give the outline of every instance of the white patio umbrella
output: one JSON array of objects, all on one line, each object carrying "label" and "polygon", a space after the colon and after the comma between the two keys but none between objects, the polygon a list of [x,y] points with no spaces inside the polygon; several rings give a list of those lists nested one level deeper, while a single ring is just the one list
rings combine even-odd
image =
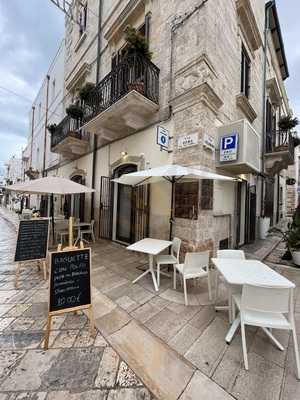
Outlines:
[{"label": "white patio umbrella", "polygon": [[146,170],[143,170],[132,173],[122,175],[121,177],[113,180],[115,182],[119,184],[130,185],[135,187],[136,186],[164,181],[168,181],[172,184],[171,201],[170,230],[170,241],[172,238],[172,229],[174,205],[174,191],[175,183],[184,179],[188,180],[203,179],[226,181],[234,181],[237,179],[226,176],[194,168],[173,164],[169,164]]},{"label": "white patio umbrella", "polygon": [[31,180],[27,182],[19,183],[5,187],[6,190],[15,191],[15,192],[31,194],[51,194],[51,209],[52,225],[53,241],[54,239],[54,212],[53,195],[79,194],[84,193],[91,193],[95,191],[95,190],[81,184],[76,183],[69,179],[58,177],[45,177],[34,180]]}]

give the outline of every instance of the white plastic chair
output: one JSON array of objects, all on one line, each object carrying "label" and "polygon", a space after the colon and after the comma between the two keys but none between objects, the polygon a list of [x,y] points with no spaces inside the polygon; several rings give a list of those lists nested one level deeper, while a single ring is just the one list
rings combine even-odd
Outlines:
[{"label": "white plastic chair", "polygon": [[208,277],[208,286],[209,300],[211,300],[211,285],[209,265],[209,250],[204,252],[194,253],[186,253],[185,260],[184,264],[174,264],[173,269],[174,267],[174,272],[173,281],[174,289],[176,289],[176,280],[177,276],[176,271],[177,271],[182,275],[183,281],[184,293],[185,303],[186,307],[188,304],[186,280],[197,278]]},{"label": "white plastic chair", "polygon": [[293,288],[288,288],[268,287],[248,285],[243,285],[242,294],[233,294],[233,301],[238,307],[240,311],[241,327],[242,343],[245,369],[249,370],[245,331],[245,325],[249,325],[261,327],[267,335],[281,351],[285,350],[279,342],[268,329],[291,330],[293,336],[297,373],[297,378],[300,379],[300,366],[298,345],[295,325],[294,312]]},{"label": "white plastic chair", "polygon": [[[222,279],[226,286],[228,291],[228,306],[218,306],[214,308],[217,310],[228,310],[229,317],[229,321],[232,322],[233,321],[232,304],[232,294],[236,292],[241,292],[242,288],[240,286],[236,286],[230,285],[223,279],[222,278],[218,272],[218,270],[216,270],[215,293],[215,299],[217,300],[218,296],[219,284],[219,280]],[[227,249],[223,250],[218,250],[217,253],[217,258],[230,259],[235,259],[245,260],[245,254],[243,250],[238,250]]]},{"label": "white plastic chair", "polygon": [[160,285],[160,273],[164,274],[164,273],[160,271],[160,266],[163,265],[171,265],[178,264],[179,262],[179,256],[181,244],[181,239],[174,237],[172,243],[171,250],[171,254],[165,255],[159,255],[156,257],[157,271],[157,280],[158,288]]},{"label": "white plastic chair", "polygon": [[84,239],[84,235],[88,234],[89,235],[90,235],[93,241],[94,242],[95,242],[94,227],[94,222],[96,221],[92,220],[90,225],[88,229],[80,230],[80,240],[83,241]]}]

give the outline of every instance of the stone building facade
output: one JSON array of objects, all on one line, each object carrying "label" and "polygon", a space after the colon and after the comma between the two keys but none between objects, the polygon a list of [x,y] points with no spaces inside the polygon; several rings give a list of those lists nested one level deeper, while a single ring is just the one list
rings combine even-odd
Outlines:
[{"label": "stone building facade", "polygon": [[[293,150],[288,136],[283,137],[278,130],[278,119],[290,111],[284,84],[288,71],[275,2],[266,3],[262,0],[196,0],[167,2],[159,0],[89,0],[85,2],[73,2],[73,14],[77,16],[79,24],[67,19],[65,32],[64,107],[78,101],[78,92],[85,83],[91,82],[97,85],[82,106],[85,114],[76,129],[70,128],[71,118],[63,117],[55,134],[59,141],[50,149],[59,157],[57,163],[47,167],[47,174],[64,176],[94,187],[96,194],[74,199],[76,216],[82,219],[96,219],[96,235],[128,244],[146,235],[168,239],[171,195],[170,186],[165,183],[152,184],[150,188],[134,189],[116,186],[111,180],[123,173],[173,163],[191,166],[235,177],[238,181],[233,183],[209,182],[180,182],[175,191],[175,213],[174,234],[183,239],[186,248],[200,249],[239,246],[258,237],[259,217],[268,216],[274,225],[285,214],[279,194],[285,192],[285,169],[293,163]],[[140,58],[133,61],[126,56],[125,28],[132,25],[147,39],[152,56],[151,62]],[[164,152],[157,142],[158,126],[167,130],[170,138],[169,150]],[[231,138],[236,142],[230,159],[224,160],[222,144]],[[62,130],[66,133],[63,137],[58,135]],[[62,210],[65,199],[59,204]]]}]

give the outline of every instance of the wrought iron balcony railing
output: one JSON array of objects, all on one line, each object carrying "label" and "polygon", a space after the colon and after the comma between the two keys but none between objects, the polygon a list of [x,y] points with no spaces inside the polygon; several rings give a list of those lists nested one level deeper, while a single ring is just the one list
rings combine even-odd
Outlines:
[{"label": "wrought iron balcony railing", "polygon": [[135,90],[158,105],[159,99],[159,68],[147,59],[136,54],[133,54],[123,59],[93,90],[90,94],[84,105],[84,114],[83,123],[87,122],[108,108],[132,90]]},{"label": "wrought iron balcony railing", "polygon": [[68,137],[73,137],[79,139],[87,140],[89,135],[85,132],[79,131],[80,126],[82,125],[81,121],[73,118],[67,115],[57,126],[55,130],[51,135],[51,149],[52,149]]},{"label": "wrought iron balcony railing", "polygon": [[290,131],[275,130],[274,131],[268,132],[267,131],[266,138],[266,153],[273,153],[278,152],[285,151],[289,152],[291,159],[294,159],[294,141],[293,136]]}]

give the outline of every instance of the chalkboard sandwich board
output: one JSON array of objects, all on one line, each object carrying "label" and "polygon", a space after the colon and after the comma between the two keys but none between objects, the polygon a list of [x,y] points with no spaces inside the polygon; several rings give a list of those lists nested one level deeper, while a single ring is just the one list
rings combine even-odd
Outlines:
[{"label": "chalkboard sandwich board", "polygon": [[50,271],[49,294],[49,307],[46,333],[44,347],[46,350],[48,347],[49,337],[51,326],[51,317],[58,314],[85,309],[89,309],[90,328],[92,336],[94,333],[94,326],[91,299],[91,248],[78,249],[54,252],[50,253]]},{"label": "chalkboard sandwich board", "polygon": [[49,219],[45,218],[41,219],[33,219],[20,221],[14,261],[17,262],[15,287],[18,287],[18,281],[20,272],[21,264],[25,264],[29,262],[36,261],[39,267],[41,262],[43,266],[44,279],[46,280],[47,276],[46,260],[48,248],[49,230]]},{"label": "chalkboard sandwich board", "polygon": [[33,219],[29,220],[20,221],[19,226],[17,242],[15,254],[15,262],[21,262],[35,260],[41,260],[46,258],[47,254],[48,245],[49,227],[49,219]]}]

